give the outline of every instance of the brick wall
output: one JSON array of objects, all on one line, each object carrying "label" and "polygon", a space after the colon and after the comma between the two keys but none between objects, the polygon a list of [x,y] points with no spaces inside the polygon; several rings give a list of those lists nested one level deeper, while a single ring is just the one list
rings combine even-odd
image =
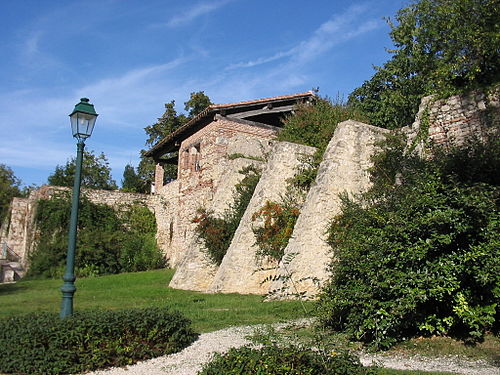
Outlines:
[{"label": "brick wall", "polygon": [[[182,142],[179,151],[178,178],[175,182],[175,194],[170,187],[172,183],[157,188],[156,195],[166,198],[170,203],[169,208],[161,208],[163,216],[168,217],[167,223],[162,219],[157,219],[163,223],[159,226],[158,238],[160,245],[167,255],[172,266],[177,266],[191,244],[196,243],[194,219],[199,208],[210,208],[216,192],[224,183],[225,173],[233,168],[227,156],[233,153],[238,153],[253,157],[262,157],[265,150],[269,148],[269,142],[274,136],[276,131],[270,128],[254,126],[223,117],[217,116],[215,120],[199,131],[186,139]],[[161,166],[157,167],[158,176],[162,173]],[[156,177],[157,183],[162,180]]]},{"label": "brick wall", "polygon": [[[410,142],[418,141],[417,150],[421,153],[425,153],[425,146],[423,140],[429,140],[434,144],[448,147],[461,144],[472,137],[483,139],[492,135],[497,130],[500,119],[500,87],[488,92],[474,91],[465,95],[458,95],[445,99],[438,100],[432,96],[423,98],[415,122],[410,126],[402,129],[408,135]],[[428,139],[421,131],[425,131],[424,126],[428,126]]]}]

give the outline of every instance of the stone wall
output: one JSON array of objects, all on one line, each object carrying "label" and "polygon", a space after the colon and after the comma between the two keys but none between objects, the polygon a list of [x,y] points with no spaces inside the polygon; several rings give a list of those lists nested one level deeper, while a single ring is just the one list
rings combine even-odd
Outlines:
[{"label": "stone wall", "polygon": [[330,247],[326,242],[326,233],[329,222],[335,215],[340,213],[341,203],[339,195],[343,193],[354,195],[367,190],[371,184],[367,170],[372,166],[370,159],[377,149],[375,143],[384,139],[387,130],[350,120],[339,124],[326,150],[315,181],[307,195],[305,203],[298,218],[291,238],[284,252],[283,258],[286,262],[280,262],[277,277],[269,288],[271,298],[293,298],[300,294],[311,298],[318,292],[318,288],[328,277],[327,266],[330,262],[332,256]]},{"label": "stone wall", "polygon": [[[202,259],[197,242],[193,220],[196,216],[199,209],[203,208],[211,210],[215,213],[222,213],[231,201],[234,187],[241,177],[238,171],[246,162],[237,161],[229,156],[238,154],[247,158],[262,159],[270,146],[270,142],[276,131],[267,127],[257,127],[240,120],[234,121],[228,118],[217,116],[216,120],[182,142],[179,151],[179,166],[178,177],[173,188],[171,183],[164,186],[157,187],[156,195],[171,203],[170,208],[158,210],[167,217],[168,224],[164,225],[165,218],[157,219],[161,222],[158,233],[158,240],[168,257],[170,265],[188,271],[196,272],[197,266]],[[192,280],[193,285],[189,285],[188,276],[180,270],[179,275],[172,280],[173,284],[188,289],[198,289],[197,279]],[[185,256],[192,260],[184,263]],[[168,241],[168,247],[164,248]]]},{"label": "stone wall", "polygon": [[[211,279],[210,292],[232,292],[264,294],[271,291],[278,298],[287,298],[302,294],[313,298],[328,276],[327,268],[332,255],[325,239],[325,231],[330,220],[340,212],[340,193],[356,194],[367,190],[371,184],[367,170],[371,165],[370,158],[377,149],[376,144],[390,131],[354,121],[347,121],[339,125],[326,151],[316,180],[307,196],[284,256],[287,261],[281,263],[273,270],[276,265],[271,263],[261,263],[255,256],[255,238],[253,234],[251,216],[268,200],[278,200],[280,193],[284,192],[286,178],[291,176],[292,165],[297,161],[294,146],[285,146],[278,144],[272,151],[263,176],[236,232],[228,251],[219,268],[208,266],[202,271],[206,261],[198,250],[187,254],[183,268],[190,269],[191,273],[183,271],[171,286],[181,288],[186,287],[203,291]],[[446,147],[463,142],[472,136],[482,138],[491,134],[493,128],[498,125],[499,114],[498,90],[486,95],[477,92],[444,100],[424,99],[414,125],[403,130],[409,135],[409,143],[423,152],[425,143],[419,138],[425,139],[427,131],[429,135],[428,140]],[[274,283],[261,283],[271,275]],[[274,182],[265,181],[271,176],[275,178]],[[216,210],[220,203],[211,206]],[[286,151],[279,149],[284,146]]]},{"label": "stone wall", "polygon": [[[0,233],[3,233],[0,242],[6,242],[9,247],[17,254],[21,257],[21,262],[24,267],[29,266],[27,265],[29,255],[34,248],[34,241],[36,230],[34,221],[36,213],[37,202],[42,199],[50,199],[51,197],[63,194],[71,194],[71,189],[65,187],[47,186],[43,186],[38,189],[31,192],[28,198],[14,198],[11,203],[9,211],[9,220],[4,223]],[[80,194],[87,197],[93,203],[109,205],[118,210],[130,204],[142,204],[153,210],[153,204],[150,204],[149,196],[141,194],[102,190],[82,189]]]},{"label": "stone wall", "polygon": [[444,99],[437,100],[433,95],[423,98],[413,124],[402,129],[416,149],[421,155],[425,154],[427,144],[438,145],[447,148],[462,144],[471,137],[483,140],[498,131],[498,126],[500,122],[500,87],[487,92],[474,91],[464,95],[457,95]]},{"label": "stone wall", "polygon": [[[191,242],[187,244],[187,249],[178,266],[169,286],[179,289],[202,291],[207,291],[212,283],[218,268],[210,261],[203,250],[203,246],[194,235],[190,239]],[[229,209],[230,205],[234,201],[235,187],[244,177],[239,171],[243,168],[252,164],[257,166],[264,163],[246,158],[238,158],[231,161],[226,169],[224,174],[218,184],[219,187],[214,194],[213,199],[209,205],[203,208],[217,216],[222,216],[225,210]]]},{"label": "stone wall", "polygon": [[316,150],[311,147],[285,142],[279,142],[273,148],[268,161],[257,186],[224,258],[216,274],[209,291],[231,293],[231,292],[263,294],[267,292],[270,283],[263,281],[274,274],[274,270],[263,270],[277,265],[276,264],[257,259],[256,254],[257,248],[255,236],[252,229],[253,224],[252,217],[267,201],[278,201],[282,195],[286,193],[287,180],[295,175],[297,168],[301,163],[301,156],[310,155]]},{"label": "stone wall", "polygon": [[149,196],[148,206],[152,208],[155,214],[157,225],[157,243],[169,264],[177,264],[181,256],[183,246],[179,242],[178,236],[174,234],[174,228],[178,228],[178,222],[177,207],[179,196],[179,184],[177,179],[161,187],[160,193]]},{"label": "stone wall", "polygon": [[[155,212],[158,227],[157,238],[159,246],[172,266],[178,268],[170,285],[176,288],[215,292],[264,293],[275,290],[278,297],[287,298],[301,292],[313,296],[328,276],[326,269],[331,257],[325,238],[325,231],[329,221],[340,209],[339,193],[355,194],[366,190],[370,186],[367,170],[371,164],[370,157],[376,150],[375,143],[389,131],[354,121],[340,123],[327,149],[316,180],[308,194],[285,252],[286,263],[263,263],[255,258],[256,247],[252,227],[252,215],[262,207],[267,200],[278,200],[285,191],[287,178],[292,177],[301,155],[313,153],[313,148],[282,142],[274,142],[275,128],[253,124],[244,120],[237,120],[217,115],[214,121],[182,142],[179,153],[179,171],[177,180],[163,186],[162,168],[158,165],[155,195],[146,195],[107,191],[81,190],[92,202],[107,204],[118,209],[126,204],[141,203]],[[402,130],[408,135],[410,145],[422,154],[427,151],[425,139],[448,148],[472,137],[484,138],[496,133],[500,117],[499,88],[487,94],[476,92],[443,100],[424,98],[415,122]],[[219,269],[209,263],[196,236],[193,220],[199,208],[204,208],[220,216],[232,203],[235,185],[244,177],[237,172],[248,164],[262,165],[263,175]],[[36,202],[71,189],[43,186],[25,199],[17,198],[13,200],[10,211],[10,224],[0,228],[0,241],[7,241],[8,245],[26,261],[32,247],[35,230],[34,221]],[[271,283],[263,283],[267,276],[285,276]],[[285,279],[291,275],[295,285]]]}]

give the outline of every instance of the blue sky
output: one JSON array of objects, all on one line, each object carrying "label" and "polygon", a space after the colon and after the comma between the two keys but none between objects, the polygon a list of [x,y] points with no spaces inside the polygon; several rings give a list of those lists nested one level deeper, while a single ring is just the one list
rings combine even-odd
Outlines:
[{"label": "blue sky", "polygon": [[388,26],[382,17],[393,17],[397,10],[407,5],[409,1],[391,0],[342,1],[338,0],[250,0],[86,0],[3,0],[0,9],[0,147],[0,163],[8,165],[25,185],[44,184],[57,165],[62,165],[76,153],[76,143],[71,135],[68,115],[81,97],[89,97],[99,115],[93,135],[86,143],[86,149],[107,155],[115,179],[119,184],[127,162],[137,167],[139,150],[145,148],[144,127],[156,122],[163,112],[165,103],[175,99],[177,110],[181,112],[190,93],[202,90],[217,104],[302,92],[319,87],[321,96],[346,96],[374,74],[373,65],[380,65],[390,57],[386,50],[392,47]]}]

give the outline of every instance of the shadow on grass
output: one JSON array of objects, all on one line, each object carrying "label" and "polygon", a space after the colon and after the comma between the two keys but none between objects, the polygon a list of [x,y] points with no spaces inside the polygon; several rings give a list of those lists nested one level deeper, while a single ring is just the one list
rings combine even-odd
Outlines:
[{"label": "shadow on grass", "polygon": [[27,289],[27,286],[22,285],[17,283],[2,283],[4,284],[0,284],[0,295],[13,294]]}]

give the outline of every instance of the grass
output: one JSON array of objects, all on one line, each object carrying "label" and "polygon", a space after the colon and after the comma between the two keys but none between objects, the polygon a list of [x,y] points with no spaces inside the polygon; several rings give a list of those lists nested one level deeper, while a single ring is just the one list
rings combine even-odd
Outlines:
[{"label": "grass", "polygon": [[[77,279],[76,284],[77,290],[74,297],[74,310],[95,309],[117,309],[153,306],[167,306],[179,311],[192,320],[195,331],[202,333],[237,325],[264,324],[304,317],[306,314],[298,301],[262,302],[262,296],[233,294],[208,294],[172,289],[167,286],[173,276],[174,270],[164,269],[161,270]],[[4,317],[38,311],[47,311],[58,312],[60,308],[62,280],[51,279],[47,280],[23,280],[14,284],[0,284],[0,317]],[[308,310],[312,310],[312,303],[306,301],[305,305]]]},{"label": "grass", "polygon": [[[76,310],[93,309],[116,309],[153,306],[167,306],[179,311],[192,320],[195,331],[202,333],[237,325],[266,324],[308,316],[298,301],[263,302],[262,296],[233,294],[208,294],[172,289],[167,286],[173,276],[174,270],[163,269],[153,271],[123,274],[89,278],[81,278],[76,281],[77,290],[74,301]],[[55,279],[47,280],[23,280],[14,284],[0,284],[0,318],[37,311],[47,311],[58,312],[60,308],[62,280]],[[395,346],[388,354],[399,354],[433,356],[457,355],[471,359],[483,359],[498,363],[500,340],[489,334],[482,344],[472,347],[448,338],[413,339]],[[302,342],[313,341],[318,333],[309,327],[280,332],[280,335],[297,338]],[[452,373],[385,369],[380,369],[380,375],[444,375]],[[359,344],[349,343],[342,335],[329,333],[321,337],[329,344],[342,344],[352,349],[360,349]],[[304,302],[306,309],[311,312],[314,308],[313,302]]]}]

